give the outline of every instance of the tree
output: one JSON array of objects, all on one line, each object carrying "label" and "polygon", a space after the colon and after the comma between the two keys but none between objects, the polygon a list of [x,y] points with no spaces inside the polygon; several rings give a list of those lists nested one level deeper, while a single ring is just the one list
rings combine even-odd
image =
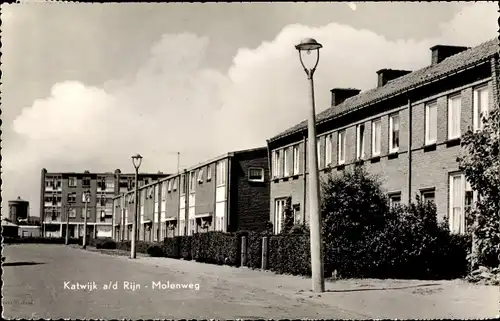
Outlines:
[{"label": "tree", "polygon": [[478,193],[478,200],[475,208],[470,211],[469,215],[474,223],[470,228],[474,241],[473,250],[470,257],[470,262],[474,268],[480,265],[493,267],[499,264],[500,248],[500,127],[500,108],[497,101],[497,106],[489,113],[488,117],[483,117],[484,127],[478,131],[468,130],[464,135],[461,142],[462,150],[461,154],[458,158],[459,167],[464,173],[473,190]]}]

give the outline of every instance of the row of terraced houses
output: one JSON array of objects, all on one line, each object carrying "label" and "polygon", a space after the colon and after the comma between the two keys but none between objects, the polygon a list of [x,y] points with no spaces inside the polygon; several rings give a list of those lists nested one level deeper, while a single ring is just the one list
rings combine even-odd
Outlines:
[{"label": "row of terraced houses", "polygon": [[[482,116],[496,106],[499,99],[499,43],[496,39],[472,48],[440,45],[430,48],[431,58],[429,66],[416,71],[384,69],[377,71],[375,88],[364,92],[353,88],[336,88],[331,90],[331,106],[317,116],[317,148],[320,178],[330,172],[338,172],[363,164],[368,171],[379,175],[392,203],[407,203],[413,201],[416,195],[435,202],[439,220],[446,220],[453,232],[460,233],[465,230],[465,209],[472,206],[476,196],[459,168],[456,159],[460,151],[460,139],[467,129],[482,129]],[[284,220],[284,208],[288,205],[292,206],[295,223],[308,223],[308,208],[307,123],[305,121],[267,140],[267,146],[255,149],[232,152],[170,175],[141,174],[151,180],[140,184],[138,196],[138,236],[140,240],[158,240],[176,235],[187,235],[209,231],[263,230],[270,221],[276,233],[281,230]],[[99,212],[109,227],[101,235],[111,234],[116,240],[129,240],[136,201],[132,188],[125,191],[115,189],[106,200],[103,213],[91,200],[91,216],[98,236],[101,225],[97,219]],[[64,233],[63,222],[57,219],[55,231],[59,222],[59,232]],[[43,212],[53,208],[42,205]],[[73,174],[62,174],[63,180]]]}]

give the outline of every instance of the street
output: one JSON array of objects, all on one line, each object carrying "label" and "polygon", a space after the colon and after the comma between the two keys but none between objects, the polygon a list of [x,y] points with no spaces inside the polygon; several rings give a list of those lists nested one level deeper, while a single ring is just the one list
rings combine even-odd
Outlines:
[{"label": "street", "polygon": [[480,318],[493,317],[499,314],[500,291],[498,287],[469,285],[461,281],[446,281],[344,280],[326,284],[327,292],[320,295],[313,295],[310,291],[310,280],[299,277],[276,275],[272,273],[163,258],[140,257],[134,261],[124,257],[111,256],[60,245],[21,244],[5,246],[3,255],[6,259],[3,265],[3,318],[15,318],[95,318],[108,319],[189,318],[206,319],[317,318],[367,319],[374,318]]}]

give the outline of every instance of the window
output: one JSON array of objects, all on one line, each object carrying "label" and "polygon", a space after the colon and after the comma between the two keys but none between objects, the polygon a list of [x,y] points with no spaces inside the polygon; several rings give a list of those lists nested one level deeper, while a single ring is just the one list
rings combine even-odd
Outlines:
[{"label": "window", "polygon": [[72,208],[71,208],[68,210],[68,214],[70,218],[76,218],[76,209]]},{"label": "window", "polygon": [[201,183],[203,182],[203,168],[200,168],[198,172],[198,182]]},{"label": "window", "polygon": [[294,224],[301,224],[300,209],[300,204],[294,204],[293,206]]},{"label": "window", "polygon": [[478,88],[474,90],[473,99],[474,99],[473,104],[473,122],[475,130],[480,130],[484,127],[483,121],[483,117],[487,116],[489,108],[489,95],[488,86],[483,86],[485,87]]},{"label": "window", "polygon": [[454,173],[450,174],[449,193],[450,198],[449,203],[449,226],[452,233],[460,234],[465,233],[466,226],[466,210],[472,206],[473,200],[473,192],[471,186],[465,179],[464,173]]},{"label": "window", "polygon": [[76,187],[77,185],[77,178],[75,177],[69,177],[68,180],[68,186],[71,187]]},{"label": "window", "polygon": [[225,185],[226,183],[226,164],[225,160],[223,161],[221,161],[216,164],[216,176],[217,186]]},{"label": "window", "polygon": [[435,144],[437,139],[437,105],[434,101],[433,103],[427,104],[425,108],[425,145],[428,145]]},{"label": "window", "polygon": [[51,179],[49,180],[48,178],[45,182],[45,186],[47,187],[51,187],[49,188],[53,187],[53,180]]},{"label": "window", "polygon": [[70,192],[72,193],[68,193],[67,199],[69,203],[73,203],[76,202],[76,193],[74,192]]},{"label": "window", "polygon": [[461,130],[460,126],[461,120],[461,98],[459,94],[448,99],[448,139],[453,139],[461,137]]},{"label": "window", "polygon": [[180,193],[181,195],[185,194],[186,187],[185,174],[183,174],[182,176],[181,174],[180,183]]},{"label": "window", "polygon": [[83,177],[82,182],[82,186],[85,187],[90,187],[90,179],[91,181],[90,177]]},{"label": "window", "polygon": [[357,126],[356,133],[357,140],[356,143],[356,158],[359,159],[364,159],[365,155],[365,124],[361,124]]},{"label": "window", "polygon": [[165,199],[166,201],[167,186],[167,182],[165,181],[163,182],[162,183],[161,194],[163,202]]},{"label": "window", "polygon": [[168,191],[169,193],[172,189],[172,180],[169,180],[168,183]]},{"label": "window", "polygon": [[278,199],[276,200],[275,201],[274,222],[274,233],[276,234],[280,233],[282,225],[285,205],[285,199]]},{"label": "window", "polygon": [[178,180],[176,176],[174,179],[173,177],[172,184],[173,186],[172,187],[175,192],[177,189],[177,182]]},{"label": "window", "polygon": [[399,147],[399,126],[400,128],[399,119],[399,115],[395,114],[397,115],[391,115],[389,118],[389,151],[390,153],[394,153],[398,151]]},{"label": "window", "polygon": [[299,145],[295,145],[293,148],[293,175],[298,175],[300,172],[300,158],[299,149]]},{"label": "window", "polygon": [[195,190],[196,186],[196,172],[194,171],[193,170],[190,174],[190,179],[189,190],[192,194]]},{"label": "window", "polygon": [[90,194],[88,200],[86,198],[86,193],[84,192],[82,192],[82,202],[85,203],[90,201]]},{"label": "window", "polygon": [[392,193],[388,195],[389,197],[390,206],[392,207],[401,204],[401,193],[399,192],[395,193]]},{"label": "window", "polygon": [[147,191],[147,194],[148,198],[153,198],[153,191],[154,191],[153,187],[149,187]]},{"label": "window", "polygon": [[254,182],[264,182],[264,169],[262,168],[249,168],[248,180]]},{"label": "window", "polygon": [[332,145],[333,141],[332,140],[332,134],[330,134],[326,136],[325,143],[325,166],[331,165],[332,161]]},{"label": "window", "polygon": [[372,156],[380,156],[381,148],[381,119],[377,119],[379,120],[374,120],[372,123]]},{"label": "window", "polygon": [[283,156],[284,170],[284,175],[282,176],[286,177],[290,176],[289,165],[288,167],[289,155],[289,148],[285,148],[283,152]]},{"label": "window", "polygon": [[207,181],[210,181],[211,179],[211,171],[212,173],[211,168],[211,167],[209,164],[207,167]]},{"label": "window", "polygon": [[103,177],[98,177],[97,182],[97,186],[99,191],[100,190],[104,191],[106,189],[106,185],[105,178]]},{"label": "window", "polygon": [[[85,216],[85,209],[82,209],[81,212],[81,218],[84,218]],[[87,218],[90,218],[90,209],[87,208]]]},{"label": "window", "polygon": [[429,189],[427,190],[422,190],[421,193],[421,199],[423,203],[430,202],[435,202],[435,190],[433,189]]},{"label": "window", "polygon": [[273,166],[273,178],[279,178],[281,175],[281,151],[279,150],[275,150],[277,151],[273,151],[272,168]]},{"label": "window", "polygon": [[345,129],[344,131],[340,131],[338,134],[338,164],[340,165],[345,163],[346,149],[346,134]]}]

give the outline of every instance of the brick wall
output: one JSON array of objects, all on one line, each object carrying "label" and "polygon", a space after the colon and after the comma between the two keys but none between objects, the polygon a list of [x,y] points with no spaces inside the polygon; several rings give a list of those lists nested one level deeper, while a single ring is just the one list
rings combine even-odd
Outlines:
[{"label": "brick wall", "polygon": [[[457,77],[427,91],[421,90],[419,94],[412,97],[412,149],[411,186],[408,186],[409,174],[408,144],[409,132],[409,109],[402,98],[394,106],[387,105],[382,108],[372,108],[378,112],[366,112],[357,118],[352,118],[350,122],[340,127],[337,122],[320,132],[320,137],[332,133],[332,174],[337,174],[338,156],[338,130],[346,130],[346,169],[351,168],[356,156],[356,124],[365,123],[365,154],[368,159],[363,162],[368,172],[378,175],[383,183],[382,187],[388,192],[401,192],[402,202],[407,202],[409,195],[413,199],[424,189],[435,188],[435,199],[438,215],[438,219],[442,220],[448,213],[448,186],[449,174],[458,170],[456,159],[460,151],[460,144],[447,142],[448,128],[448,97],[457,93],[461,94],[461,129],[462,135],[472,125],[473,103],[473,87],[484,84],[485,75],[482,70],[479,74],[471,73],[462,78]],[[276,199],[280,198],[291,197],[293,204],[300,204],[301,215],[305,212],[306,219],[308,219],[308,201],[306,192],[306,205],[304,209],[304,191],[308,185],[304,183],[303,170],[298,177],[281,178],[272,182],[270,188],[270,219],[274,222],[274,204]],[[437,101],[437,141],[435,149],[424,149],[425,125],[425,104],[431,101]],[[400,115],[400,128],[399,149],[397,157],[388,157],[389,147],[389,116],[396,112]],[[372,159],[372,119],[382,119],[381,148],[381,159]],[[492,81],[489,81],[490,103],[493,108],[494,93]],[[304,149],[300,148],[301,168],[305,160]],[[320,177],[324,178],[326,174],[324,170],[320,170]],[[274,151],[285,146],[270,146]],[[323,159],[325,149],[323,144],[321,148]],[[325,140],[320,138],[320,143]]]},{"label": "brick wall", "polygon": [[[267,149],[260,149],[253,151],[236,153],[232,160],[230,176],[231,183],[230,216],[230,225],[227,231],[246,230],[250,230],[261,231],[265,229],[266,224],[269,220],[269,178],[270,176]],[[248,180],[248,172],[250,167],[260,168],[264,168],[264,182],[253,182]]]}]

